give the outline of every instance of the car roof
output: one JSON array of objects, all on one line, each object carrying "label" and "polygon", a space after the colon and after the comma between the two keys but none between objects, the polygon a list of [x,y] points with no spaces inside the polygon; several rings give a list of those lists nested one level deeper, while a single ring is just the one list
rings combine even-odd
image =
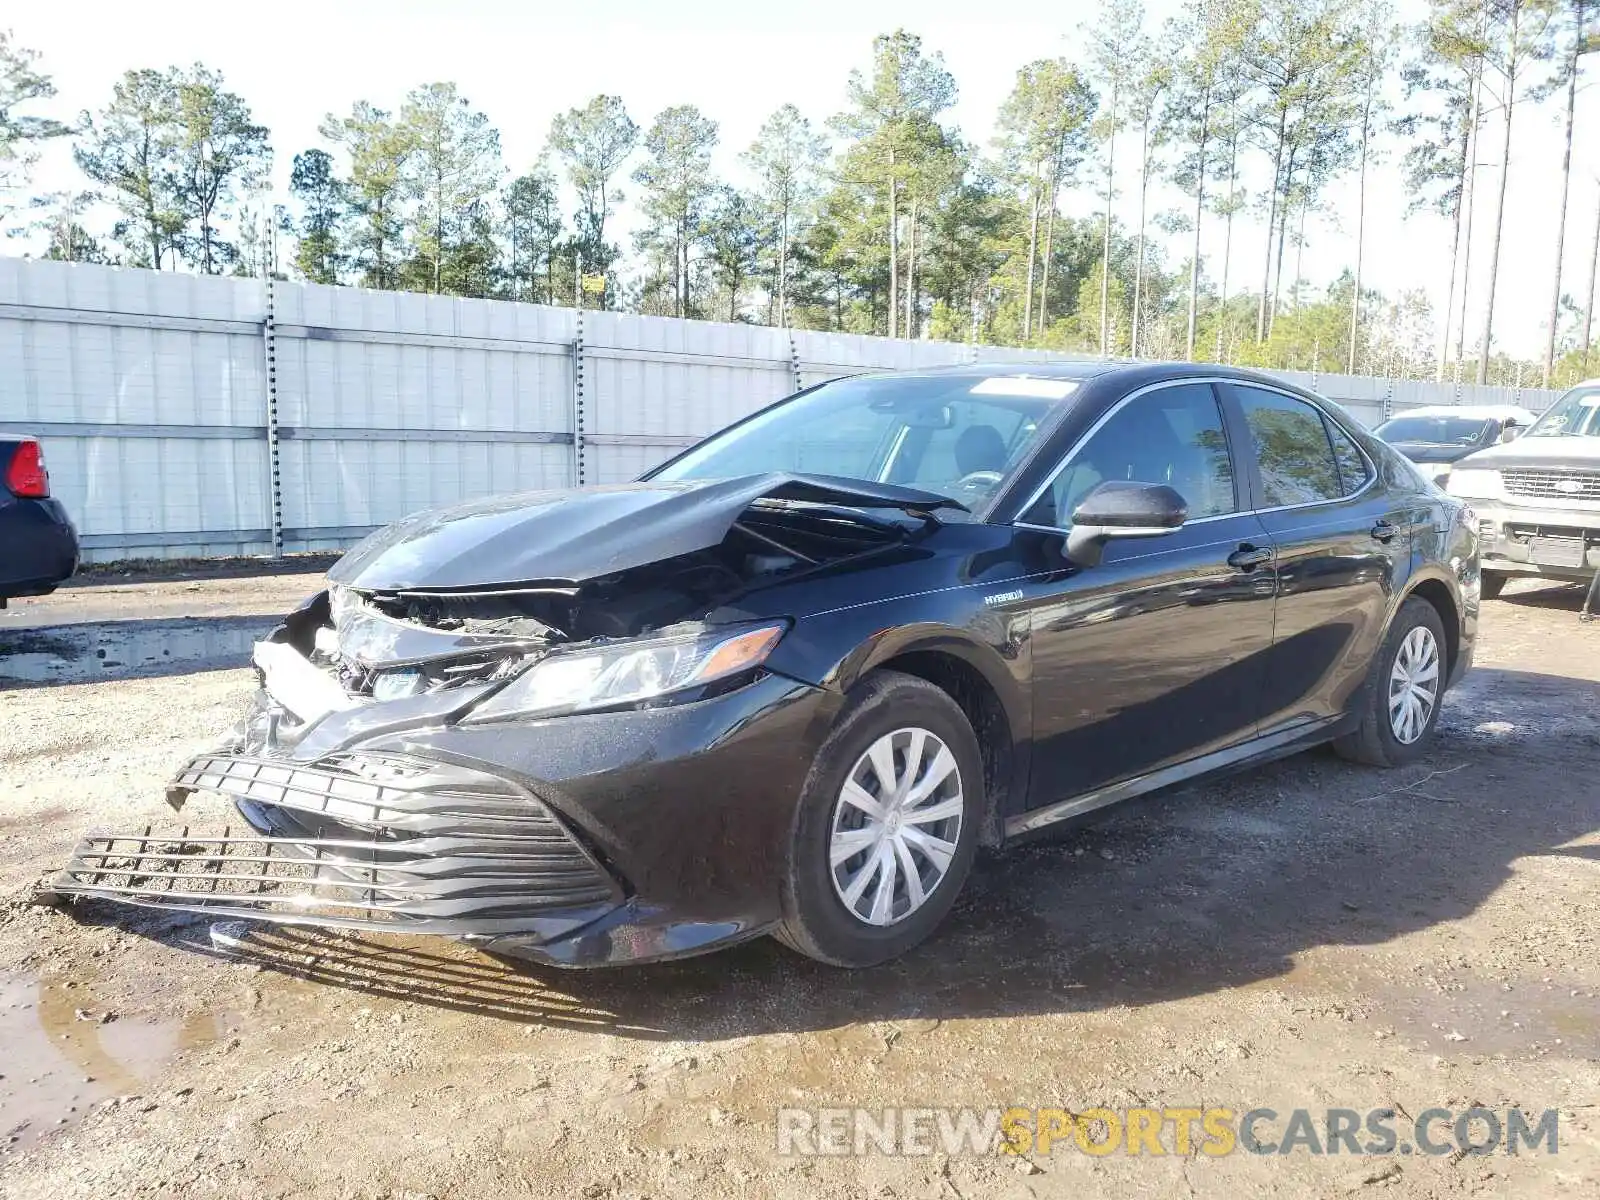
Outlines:
[{"label": "car roof", "polygon": [[977,378],[1017,376],[1082,380],[1086,381],[1119,374],[1135,374],[1154,377],[1168,374],[1175,379],[1196,376],[1234,379],[1244,383],[1266,383],[1295,390],[1303,390],[1260,371],[1211,363],[1117,359],[1086,356],[1033,361],[1004,359],[980,360],[976,362],[898,369],[863,369],[857,377],[958,377]]},{"label": "car roof", "polygon": [[1531,422],[1536,417],[1531,411],[1514,405],[1490,405],[1431,405],[1407,408],[1393,412],[1389,419],[1409,417],[1440,417],[1455,416],[1470,419],[1512,419]]},{"label": "car roof", "polygon": [[960,377],[980,378],[1014,376],[1085,380],[1100,376],[1127,364],[1097,359],[1054,359],[1034,362],[1024,361],[987,361],[901,369],[865,369],[861,375],[867,377]]}]

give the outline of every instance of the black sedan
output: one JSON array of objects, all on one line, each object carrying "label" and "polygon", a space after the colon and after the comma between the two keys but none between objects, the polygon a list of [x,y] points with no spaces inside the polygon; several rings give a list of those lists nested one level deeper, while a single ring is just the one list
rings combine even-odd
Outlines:
[{"label": "black sedan", "polygon": [[40,445],[36,438],[0,431],[0,608],[12,597],[47,594],[76,571],[79,549],[76,531],[64,508],[51,497],[49,477]]},{"label": "black sedan", "polygon": [[55,883],[56,892],[285,922],[430,932],[471,939],[494,952],[581,966],[679,956],[767,933],[827,963],[866,966],[903,952],[930,934],[955,902],[975,854],[1119,800],[1330,741],[1357,762],[1397,765],[1425,751],[1445,691],[1470,665],[1478,610],[1477,539],[1471,514],[1329,402],[1261,376],[1209,366],[1078,364],[972,367],[835,380],[778,403],[702,442],[634,484],[502,497],[413,517],[374,535],[335,565],[328,584],[256,649],[263,685],[253,716],[177,776],[168,797],[178,807],[202,790],[230,797],[248,827],[200,837],[186,811],[184,834],[91,835]]}]

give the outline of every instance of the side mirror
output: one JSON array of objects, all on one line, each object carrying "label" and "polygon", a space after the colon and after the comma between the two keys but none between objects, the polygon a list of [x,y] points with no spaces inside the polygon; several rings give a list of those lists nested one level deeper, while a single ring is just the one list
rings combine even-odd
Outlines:
[{"label": "side mirror", "polygon": [[1106,481],[1094,488],[1072,513],[1073,525],[1068,536],[1065,552],[1069,560],[1083,567],[1097,566],[1101,560],[1105,543],[1114,538],[1140,538],[1162,536],[1182,527],[1188,516],[1188,502],[1170,486],[1126,481]]},{"label": "side mirror", "polygon": [[1509,422],[1503,429],[1499,440],[1502,444],[1512,442],[1519,436],[1520,428],[1515,422]]}]

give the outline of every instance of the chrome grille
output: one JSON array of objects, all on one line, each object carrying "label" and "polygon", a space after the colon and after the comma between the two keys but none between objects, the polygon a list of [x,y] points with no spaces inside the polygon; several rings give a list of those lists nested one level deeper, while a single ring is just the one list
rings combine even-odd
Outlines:
[{"label": "chrome grille", "polygon": [[1512,469],[1501,472],[1507,494],[1521,497],[1557,501],[1583,500],[1588,501],[1600,501],[1600,472],[1584,472],[1548,469]]}]

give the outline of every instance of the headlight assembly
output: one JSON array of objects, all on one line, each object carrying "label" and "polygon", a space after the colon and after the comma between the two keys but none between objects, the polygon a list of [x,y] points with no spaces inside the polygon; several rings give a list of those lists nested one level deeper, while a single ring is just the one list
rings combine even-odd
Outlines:
[{"label": "headlight assembly", "polygon": [[1458,469],[1451,472],[1448,482],[1448,491],[1455,496],[1476,499],[1497,499],[1503,497],[1504,491],[1500,473],[1494,470],[1478,469]]},{"label": "headlight assembly", "polygon": [[698,687],[754,669],[762,663],[785,632],[785,624],[769,623],[693,630],[684,633],[561,650],[546,655],[462,718],[465,723],[548,716],[635,704]]}]

